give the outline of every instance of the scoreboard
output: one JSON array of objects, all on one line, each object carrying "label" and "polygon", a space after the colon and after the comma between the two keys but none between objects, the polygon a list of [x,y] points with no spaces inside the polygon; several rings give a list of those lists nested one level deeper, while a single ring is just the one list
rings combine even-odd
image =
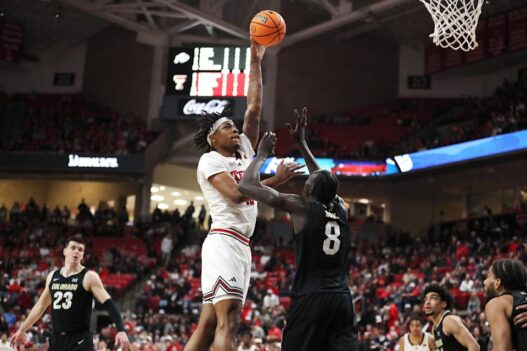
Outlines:
[{"label": "scoreboard", "polygon": [[213,113],[222,111],[227,105],[233,109],[233,119],[242,119],[245,110],[250,68],[250,47],[221,47],[201,46],[197,47],[174,48],[169,50],[164,102],[162,112],[163,118],[174,119],[193,119],[205,112]]}]

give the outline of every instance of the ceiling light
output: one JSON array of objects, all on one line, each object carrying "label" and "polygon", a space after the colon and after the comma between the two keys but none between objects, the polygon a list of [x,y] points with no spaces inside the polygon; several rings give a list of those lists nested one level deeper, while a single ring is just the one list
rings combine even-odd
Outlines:
[{"label": "ceiling light", "polygon": [[162,210],[165,210],[169,208],[169,205],[165,203],[159,203],[157,207]]},{"label": "ceiling light", "polygon": [[159,187],[161,191],[163,191],[167,188],[165,186],[161,186]]},{"label": "ceiling light", "polygon": [[159,188],[155,186],[152,186],[151,188],[151,192],[154,193],[158,192],[159,190]]},{"label": "ceiling light", "polygon": [[181,196],[181,193],[176,191],[172,191],[174,192],[171,192],[171,195],[175,197],[177,197]]},{"label": "ceiling light", "polygon": [[195,196],[194,199],[196,201],[204,201],[204,197],[202,196]]},{"label": "ceiling light", "polygon": [[360,199],[358,199],[358,202],[362,204],[369,204],[369,200],[364,198]]},{"label": "ceiling light", "polygon": [[183,206],[188,204],[188,201],[181,199],[176,199],[178,200],[174,200],[174,204],[176,205]]},{"label": "ceiling light", "polygon": [[159,202],[159,201],[163,201],[165,197],[161,195],[152,195],[151,198],[151,200]]}]

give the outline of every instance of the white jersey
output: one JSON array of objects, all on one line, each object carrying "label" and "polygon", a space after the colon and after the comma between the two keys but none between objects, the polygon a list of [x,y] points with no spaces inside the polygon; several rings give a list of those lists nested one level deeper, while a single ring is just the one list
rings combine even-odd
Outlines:
[{"label": "white jersey", "polygon": [[215,151],[211,151],[202,155],[199,161],[197,171],[197,179],[203,194],[208,204],[212,221],[211,230],[220,228],[225,229],[233,229],[248,238],[252,237],[257,217],[257,205],[255,200],[249,200],[240,204],[235,204],[221,194],[207,179],[213,175],[223,172],[228,172],[238,184],[239,183],[255,154],[254,150],[249,139],[246,135],[240,134],[240,147],[238,151],[242,158],[230,157],[226,157]]},{"label": "white jersey", "polygon": [[425,332],[424,334],[423,332],[423,338],[421,343],[416,345],[411,343],[409,337],[409,333],[407,333],[403,336],[404,342],[404,350],[407,351],[430,351],[429,344],[429,339],[431,336],[431,334]]}]

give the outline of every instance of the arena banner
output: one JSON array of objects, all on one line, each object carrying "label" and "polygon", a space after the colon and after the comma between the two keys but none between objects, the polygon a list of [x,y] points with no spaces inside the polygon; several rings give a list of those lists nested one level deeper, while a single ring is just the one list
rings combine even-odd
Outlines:
[{"label": "arena banner", "polygon": [[[347,160],[327,158],[316,158],[317,162],[320,167],[333,173],[340,176],[375,176],[398,173],[396,165],[393,162],[389,163],[381,161],[376,161],[372,162]],[[291,157],[281,158],[272,157],[272,158],[267,159],[261,169],[261,173],[264,174],[270,175],[275,173],[278,166],[282,160],[287,163],[292,162],[296,162],[302,164],[306,164],[304,159]],[[307,174],[307,168],[305,170]]]},{"label": "arena banner", "polygon": [[[404,173],[479,159],[487,157],[502,155],[512,152],[527,150],[527,130],[516,132],[480,139],[408,154],[399,155],[388,158],[384,161],[364,161],[327,158],[315,158],[321,168],[340,176],[351,176],[376,177]],[[273,157],[267,159],[261,169],[261,174],[270,175],[275,174],[276,169],[281,161],[287,162],[297,162],[305,165],[304,158],[290,157],[281,158]]]},{"label": "arena banner", "polygon": [[145,173],[145,168],[144,155],[92,155],[70,153],[60,154],[12,152],[10,153],[0,153],[0,172],[13,172],[26,173],[30,172],[59,173],[81,173],[132,174],[139,175]]},{"label": "arena banner", "polygon": [[423,169],[461,162],[523,150],[527,150],[527,130],[515,132],[456,144],[432,149],[413,153],[395,156],[393,159],[402,173]]}]

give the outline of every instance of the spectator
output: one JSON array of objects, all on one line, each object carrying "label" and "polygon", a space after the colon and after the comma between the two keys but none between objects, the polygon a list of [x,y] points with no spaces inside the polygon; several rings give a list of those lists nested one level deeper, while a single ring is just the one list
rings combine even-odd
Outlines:
[{"label": "spectator", "polygon": [[206,210],[204,205],[202,203],[200,211],[198,215],[198,224],[200,229],[204,229],[204,224],[206,217]]},{"label": "spectator", "polygon": [[0,343],[0,351],[9,351],[11,350],[9,341],[6,333],[4,331],[1,336]]},{"label": "spectator", "polygon": [[279,305],[279,299],[277,295],[275,294],[274,293],[272,289],[268,289],[267,292],[267,293],[263,299],[263,308],[269,310],[273,308],[274,307]]},{"label": "spectator", "polygon": [[171,257],[172,251],[174,245],[172,235],[168,232],[164,237],[161,243],[162,261],[165,267],[169,265]]},{"label": "spectator", "polygon": [[465,274],[460,286],[459,289],[461,292],[468,293],[472,291],[474,286],[474,281],[471,279],[470,278],[469,274]]},{"label": "spectator", "polygon": [[5,204],[1,204],[3,205],[0,208],[0,223],[5,222],[7,219],[7,214],[8,212],[6,207]]},{"label": "spectator", "polygon": [[246,330],[241,333],[241,339],[237,351],[258,351],[257,347],[253,344],[252,337],[250,330]]}]

